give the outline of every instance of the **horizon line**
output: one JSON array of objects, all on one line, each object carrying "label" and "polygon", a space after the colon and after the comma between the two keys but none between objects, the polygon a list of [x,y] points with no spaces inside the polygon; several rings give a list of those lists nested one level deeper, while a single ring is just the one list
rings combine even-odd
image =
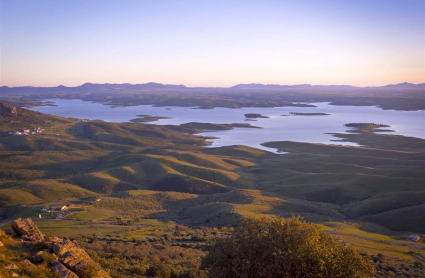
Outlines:
[{"label": "horizon line", "polygon": [[59,87],[72,88],[80,87],[86,85],[133,85],[133,86],[137,85],[141,85],[154,84],[168,86],[183,86],[189,89],[192,88],[200,88],[223,89],[229,89],[241,85],[251,85],[274,86],[279,86],[283,87],[288,86],[288,87],[295,86],[309,86],[313,87],[318,86],[329,86],[342,87],[347,86],[355,88],[376,88],[389,86],[402,85],[402,84],[409,85],[414,85],[416,86],[421,85],[425,85],[425,83],[416,83],[418,84],[408,82],[394,83],[384,85],[376,86],[357,86],[348,84],[338,85],[333,84],[319,85],[315,85],[307,83],[289,84],[276,84],[254,83],[240,83],[229,87],[211,86],[195,86],[189,87],[183,84],[168,84],[156,82],[138,83],[95,83],[87,82],[80,85],[72,86],[67,86],[60,84],[56,86],[35,86],[31,85],[15,86],[2,85],[0,88],[6,87],[9,88],[22,88],[26,87],[37,88],[55,88]]}]

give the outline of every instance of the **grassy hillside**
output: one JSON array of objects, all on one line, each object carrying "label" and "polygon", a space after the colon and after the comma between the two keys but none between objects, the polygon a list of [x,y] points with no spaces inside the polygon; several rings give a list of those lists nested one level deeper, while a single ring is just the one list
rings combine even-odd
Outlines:
[{"label": "grassy hillside", "polygon": [[[50,128],[40,137],[4,136],[0,138],[3,149],[0,170],[2,174],[0,194],[4,206],[41,203],[61,199],[75,199],[142,189],[183,192],[206,195],[229,192],[238,189],[255,189],[262,193],[255,198],[255,204],[250,204],[248,209],[243,205],[232,205],[231,211],[242,211],[241,215],[256,215],[273,214],[288,216],[295,212],[315,221],[334,219],[351,219],[366,220],[399,230],[424,231],[421,226],[412,222],[424,215],[420,212],[400,225],[390,224],[390,215],[421,204],[425,181],[424,172],[424,140],[376,133],[376,126],[367,124],[356,126],[347,134],[336,134],[337,137],[362,144],[367,141],[374,143],[363,147],[346,147],[342,146],[291,142],[272,142],[264,144],[289,153],[283,156],[244,146],[213,148],[202,148],[204,138],[192,135],[188,127],[159,126],[130,123],[119,124],[96,121],[76,122]],[[302,205],[303,200],[327,204],[326,212],[320,209]],[[207,205],[206,212],[214,211],[211,204],[198,204],[201,212]],[[276,194],[272,199],[267,192]],[[314,214],[314,210],[320,211],[319,215]],[[53,192],[49,196],[42,192]]]},{"label": "grassy hillside", "polygon": [[4,101],[0,100],[0,132],[5,133],[17,129],[31,128],[40,126],[44,128],[49,127],[60,124],[65,124],[76,121],[75,120],[62,118],[60,117],[49,115],[38,112],[32,111],[14,106]]},{"label": "grassy hillside", "polygon": [[287,217],[293,214],[300,215],[311,221],[334,221],[341,220],[345,217],[336,211],[334,206],[326,204],[285,198],[275,194],[265,193],[255,190],[235,190],[228,192],[203,195],[173,192],[164,192],[148,190],[132,190],[125,192],[117,193],[100,201],[91,206],[85,207],[83,211],[70,215],[68,219],[107,221],[116,221],[117,217],[131,220],[137,223],[142,219],[147,218],[158,219],[164,221],[173,221],[184,225],[199,226],[234,226],[238,224],[241,217],[247,216],[256,217],[261,217],[265,215]]},{"label": "grassy hillside", "polygon": [[[134,217],[146,216],[193,225],[223,226],[237,224],[240,217],[247,216],[279,215],[285,217],[295,214],[315,222],[348,220],[374,222],[391,229],[413,232],[425,232],[420,220],[424,217],[422,208],[425,179],[425,140],[400,136],[378,134],[376,125],[368,124],[349,125],[349,134],[335,134],[337,139],[357,143],[363,147],[352,147],[292,142],[269,142],[264,145],[289,153],[280,155],[244,146],[231,146],[216,148],[204,148],[205,138],[194,135],[201,128],[213,128],[200,123],[183,126],[160,126],[135,123],[110,123],[99,121],[82,121],[45,116],[49,123],[41,136],[13,136],[0,134],[0,204],[4,209],[0,211],[3,218],[10,218],[11,207],[24,211],[22,205],[37,207],[65,200],[75,202],[99,196],[120,202],[122,196],[129,196],[134,199],[147,198],[147,193],[136,197],[133,193],[151,189],[156,197],[161,192],[181,192],[176,194],[197,194],[192,198],[163,203],[160,210],[146,211]],[[116,211],[95,207],[71,215],[86,220],[117,216]],[[37,118],[34,112],[22,109],[14,119],[14,123],[27,124],[27,114]],[[405,213],[409,215],[395,225],[391,219]],[[3,122],[7,122],[7,116],[2,115]]]},{"label": "grassy hillside", "polygon": [[[392,229],[400,230],[425,231],[419,219],[424,219],[425,213],[416,206],[424,204],[425,164],[425,140],[414,138],[392,135],[384,135],[374,132],[378,126],[366,124],[359,126],[348,134],[335,134],[344,140],[361,144],[366,147],[349,147],[291,142],[270,142],[263,145],[270,147],[275,147],[290,154],[281,157],[278,163],[265,162],[250,170],[260,177],[259,189],[277,192],[291,197],[337,204],[341,206],[340,211],[349,219],[360,219],[380,224]],[[392,217],[401,216],[403,212],[407,214],[403,221],[396,221],[401,224],[395,224]]]},{"label": "grassy hillside", "polygon": [[[41,136],[12,136],[0,133],[0,221],[6,223],[19,217],[43,218],[36,222],[45,233],[75,238],[89,251],[93,258],[111,271],[112,277],[153,277],[161,270],[200,277],[199,266],[205,243],[218,235],[226,235],[229,228],[237,226],[243,217],[289,217],[299,215],[345,242],[356,246],[366,253],[376,265],[378,277],[400,276],[413,277],[422,271],[421,264],[425,263],[424,244],[405,241],[407,234],[424,232],[425,140],[392,135],[381,135],[371,124],[351,126],[348,134],[334,134],[338,140],[356,142],[363,147],[350,147],[292,142],[271,142],[264,144],[288,153],[279,155],[246,146],[204,147],[205,138],[192,135],[206,126],[159,126],[136,123],[110,123],[98,121],[82,121],[47,117],[49,124]],[[70,204],[63,212],[63,219],[58,222],[59,211],[41,212],[41,207],[59,205]],[[28,124],[25,117],[18,117],[13,124]]]}]

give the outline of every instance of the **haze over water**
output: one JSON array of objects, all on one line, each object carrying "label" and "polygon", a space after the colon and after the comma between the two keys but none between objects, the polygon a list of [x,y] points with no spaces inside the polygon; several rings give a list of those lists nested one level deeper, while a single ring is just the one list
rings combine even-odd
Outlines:
[{"label": "haze over water", "polygon": [[[202,133],[202,135],[218,137],[212,141],[212,147],[235,145],[244,145],[269,150],[259,144],[271,141],[290,141],[348,145],[357,145],[350,142],[339,142],[337,138],[327,133],[344,133],[348,128],[344,124],[361,122],[385,124],[390,125],[389,129],[394,130],[393,134],[422,138],[425,138],[425,124],[424,119],[425,111],[405,111],[385,110],[372,106],[336,106],[325,103],[313,103],[316,107],[276,107],[272,108],[256,107],[232,109],[228,108],[200,109],[193,109],[189,107],[155,107],[148,105],[117,107],[76,99],[49,99],[58,106],[42,106],[30,108],[32,110],[64,117],[72,117],[81,119],[100,120],[111,122],[126,122],[137,117],[137,115],[145,115],[169,117],[171,119],[162,119],[148,124],[168,125],[178,125],[190,122],[217,123],[227,124],[234,123],[248,123],[262,128],[236,128],[232,130],[209,132]],[[292,116],[289,112],[320,113],[328,113],[330,116]],[[270,118],[259,118],[254,121],[246,121],[244,114],[249,113],[258,113]]]}]

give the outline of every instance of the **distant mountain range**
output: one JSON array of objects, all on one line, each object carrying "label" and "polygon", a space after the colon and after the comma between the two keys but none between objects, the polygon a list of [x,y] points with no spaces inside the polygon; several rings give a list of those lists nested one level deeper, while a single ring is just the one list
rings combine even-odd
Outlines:
[{"label": "distant mountain range", "polygon": [[359,87],[348,85],[313,85],[309,84],[289,85],[267,84],[239,84],[229,88],[219,87],[187,87],[183,85],[164,84],[151,82],[144,84],[131,84],[127,83],[119,84],[102,84],[86,83],[82,85],[74,87],[67,87],[62,85],[55,87],[35,87],[31,86],[13,87],[4,86],[0,87],[0,94],[4,95],[36,93],[38,94],[51,93],[84,93],[130,91],[157,90],[192,90],[197,89],[242,90],[286,90],[290,89],[295,90],[341,90],[376,89],[421,89],[425,90],[425,83],[420,84],[404,83],[394,84],[377,87]]},{"label": "distant mountain range", "polygon": [[322,89],[327,89],[325,88],[334,89],[363,89],[382,88],[386,88],[409,89],[425,89],[425,83],[419,84],[415,84],[404,82],[404,83],[385,85],[387,86],[378,86],[360,87],[348,85],[313,85],[309,84],[289,85],[265,84],[239,84],[229,88],[232,89],[289,89],[287,88],[294,89],[315,89],[313,88]]},{"label": "distant mountain range", "polygon": [[181,85],[172,85],[156,83],[151,82],[144,84],[131,84],[127,83],[119,84],[102,84],[86,83],[82,85],[74,87],[68,87],[61,85],[54,87],[36,87],[30,86],[16,87],[12,87],[4,86],[0,87],[0,93],[4,93],[7,94],[12,92],[17,93],[59,93],[67,92],[72,93],[97,92],[125,91],[152,90],[165,90],[176,89],[180,90],[184,89],[188,89],[188,87]]}]

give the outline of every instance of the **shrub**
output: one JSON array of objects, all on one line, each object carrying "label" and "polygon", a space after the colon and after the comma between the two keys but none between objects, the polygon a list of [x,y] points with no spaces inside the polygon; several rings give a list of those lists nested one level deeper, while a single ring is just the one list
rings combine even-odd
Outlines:
[{"label": "shrub", "polygon": [[208,255],[203,259],[202,266],[209,271],[210,277],[258,277],[323,278],[331,277],[336,278],[365,278],[374,277],[374,269],[368,258],[362,255],[352,247],[346,245],[326,234],[317,227],[311,224],[302,221],[298,218],[294,217],[288,220],[274,218],[257,220],[248,218],[242,220],[241,226],[228,237],[218,239],[210,246]]},{"label": "shrub", "polygon": [[46,263],[47,264],[52,264],[56,261],[56,257],[52,254],[50,253],[44,252],[41,257],[42,257],[42,261]]},{"label": "shrub", "polygon": [[53,272],[44,264],[41,265],[33,266],[26,269],[25,270],[25,275],[26,273],[29,277],[36,278],[59,278],[61,277],[60,274]]},{"label": "shrub", "polygon": [[87,264],[78,269],[78,276],[82,278],[96,278],[99,271],[100,271],[100,267],[94,264]]}]

